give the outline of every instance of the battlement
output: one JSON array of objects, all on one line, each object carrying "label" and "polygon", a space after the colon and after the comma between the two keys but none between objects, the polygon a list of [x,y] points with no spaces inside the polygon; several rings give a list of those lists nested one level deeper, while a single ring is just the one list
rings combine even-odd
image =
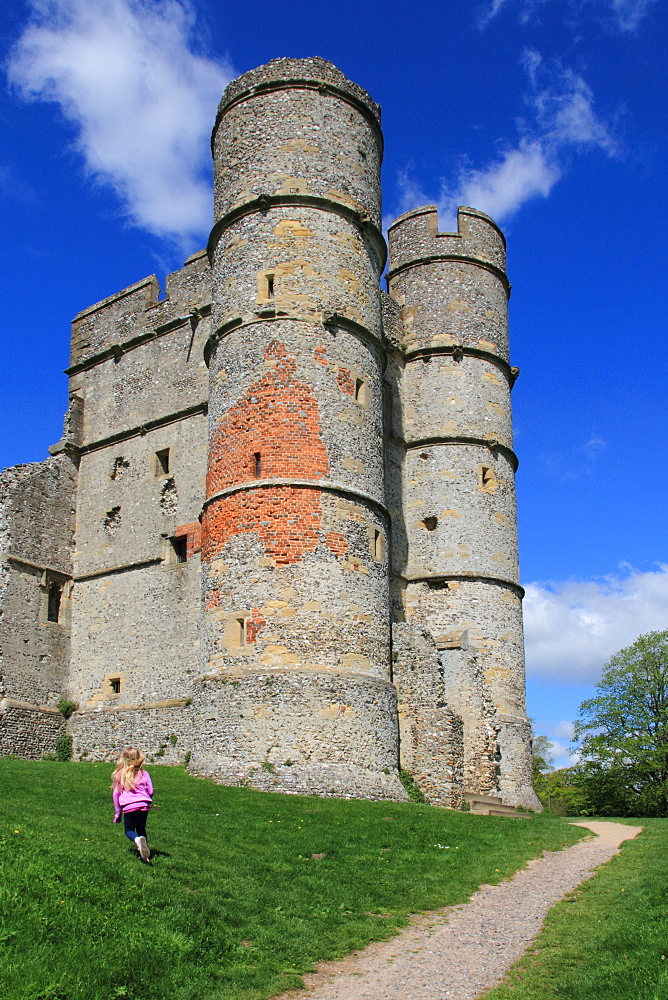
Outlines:
[{"label": "battlement", "polygon": [[458,211],[458,232],[438,232],[438,211],[436,205],[427,205],[406,213],[398,218],[388,230],[390,262],[389,277],[407,265],[438,259],[473,259],[492,266],[505,274],[505,239],[501,231],[490,217],[473,208],[459,206]]},{"label": "battlement", "polygon": [[300,83],[321,89],[342,93],[367,109],[379,127],[381,110],[364,89],[351,81],[332,63],[319,57],[311,57],[303,59],[279,58],[245,73],[230,83],[226,89],[219,105],[214,133],[221,117],[230,105],[246,97],[265,91],[287,87],[293,88]]},{"label": "battlement", "polygon": [[79,312],[72,321],[71,364],[74,367],[101,353],[122,345],[149,330],[155,330],[184,314],[210,303],[210,284],[208,259],[204,250],[188,257],[183,267],[167,276],[165,297],[160,300],[160,285],[157,277],[153,274]]}]

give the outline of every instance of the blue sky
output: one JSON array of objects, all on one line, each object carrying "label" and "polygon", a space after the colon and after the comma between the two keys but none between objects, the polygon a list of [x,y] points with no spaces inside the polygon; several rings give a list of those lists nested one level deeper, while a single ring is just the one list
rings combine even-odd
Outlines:
[{"label": "blue sky", "polygon": [[0,466],[41,459],[60,436],[65,402],[70,319],[77,311],[155,271],[161,278],[206,242],[210,209],[209,134],[220,92],[232,77],[274,57],[319,55],[331,60],[382,104],[386,149],[382,180],[386,219],[423,203],[438,203],[442,228],[450,228],[455,204],[472,204],[497,218],[508,238],[512,360],[523,372],[514,389],[522,581],[526,587],[528,702],[538,730],[553,739],[558,763],[564,761],[572,720],[610,654],[648,630],[668,628],[668,598],[665,315],[666,231],[668,5],[658,0],[343,0],[243,0],[5,0],[0,15],[4,77],[0,91],[0,198],[3,228],[0,292],[2,355]]}]

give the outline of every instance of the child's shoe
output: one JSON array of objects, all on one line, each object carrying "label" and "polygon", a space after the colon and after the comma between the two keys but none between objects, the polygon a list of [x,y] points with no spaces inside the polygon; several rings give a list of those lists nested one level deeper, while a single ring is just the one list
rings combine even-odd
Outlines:
[{"label": "child's shoe", "polygon": [[142,860],[148,862],[150,859],[150,851],[148,847],[146,838],[142,836],[135,837],[135,843],[138,849],[140,856]]}]

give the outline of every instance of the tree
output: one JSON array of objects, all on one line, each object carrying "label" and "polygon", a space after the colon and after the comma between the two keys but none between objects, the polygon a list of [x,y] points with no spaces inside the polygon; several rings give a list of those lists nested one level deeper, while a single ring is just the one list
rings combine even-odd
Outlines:
[{"label": "tree", "polygon": [[543,774],[552,770],[554,766],[554,761],[551,751],[551,743],[547,736],[543,735],[532,735],[532,777],[534,786]]},{"label": "tree", "polygon": [[595,696],[581,704],[575,726],[575,741],[579,741],[580,761],[578,767],[579,783],[585,791],[592,810],[604,815],[668,816],[668,630],[643,634],[630,646],[617,652],[605,667]]}]

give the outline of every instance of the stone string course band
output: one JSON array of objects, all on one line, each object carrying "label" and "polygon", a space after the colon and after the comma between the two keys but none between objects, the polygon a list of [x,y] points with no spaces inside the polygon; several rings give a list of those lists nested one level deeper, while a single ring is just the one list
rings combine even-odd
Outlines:
[{"label": "stone string course band", "polygon": [[[496,795],[506,804],[540,808],[531,786],[530,728],[526,720],[510,391],[517,374],[509,360],[505,240],[493,221],[473,208],[459,208],[457,233],[440,233],[434,205],[406,213],[389,228],[388,292],[379,289],[385,262],[379,175],[383,149],[379,105],[331,64],[315,58],[275,60],[234,80],[222,97],[212,135],[215,181],[213,223],[209,245],[168,278],[164,299],[153,275],[81,312],[73,319],[68,409],[63,436],[46,461],[3,471],[0,481],[0,752],[42,757],[67,730],[79,758],[110,760],[127,744],[138,744],[156,762],[186,762],[192,772],[225,783],[282,792],[405,800],[400,770],[409,771],[431,804],[458,808],[465,792]],[[67,721],[56,709],[63,697],[79,706]]]}]

